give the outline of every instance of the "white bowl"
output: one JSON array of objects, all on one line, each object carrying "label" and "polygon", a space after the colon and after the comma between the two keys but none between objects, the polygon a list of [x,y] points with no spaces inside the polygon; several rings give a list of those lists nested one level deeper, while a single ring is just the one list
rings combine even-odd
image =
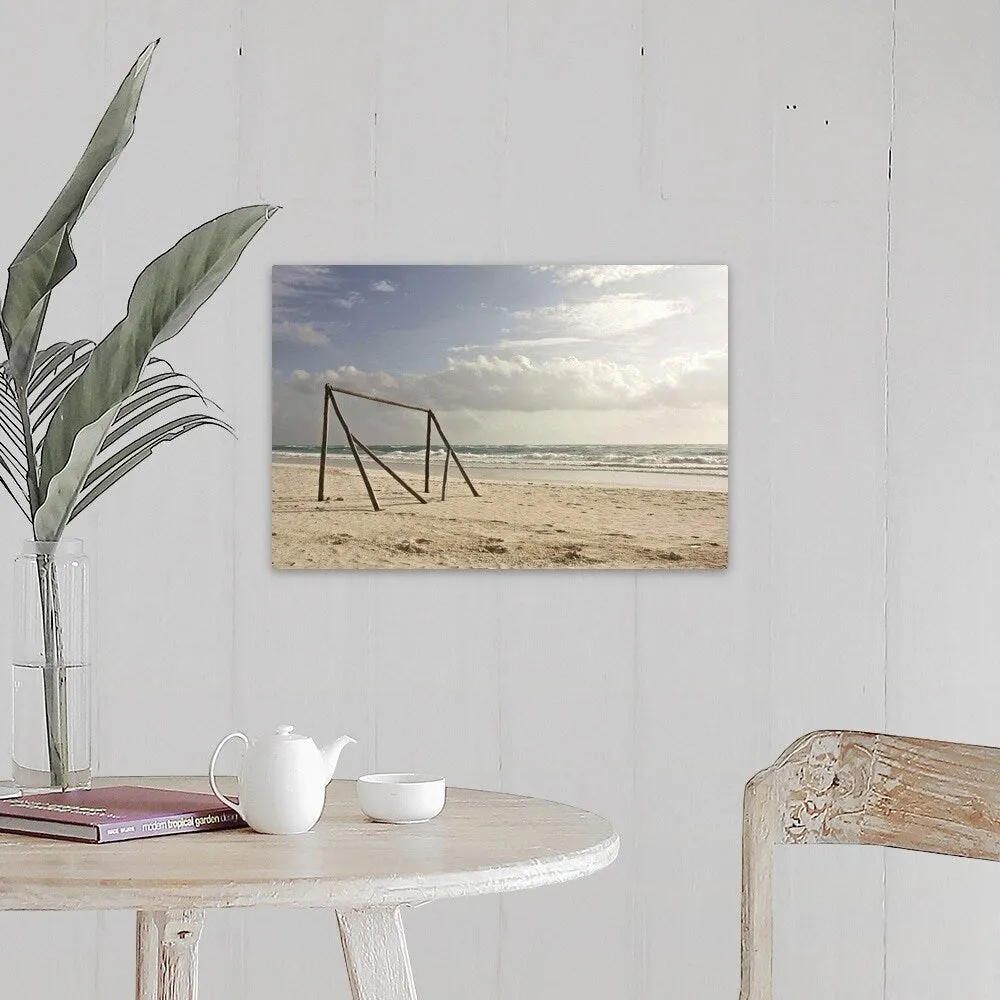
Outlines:
[{"label": "white bowl", "polygon": [[445,803],[445,793],[446,787],[444,778],[410,773],[386,773],[361,776],[357,782],[357,790],[362,812],[375,821],[391,823],[415,823],[427,821],[440,813]]}]

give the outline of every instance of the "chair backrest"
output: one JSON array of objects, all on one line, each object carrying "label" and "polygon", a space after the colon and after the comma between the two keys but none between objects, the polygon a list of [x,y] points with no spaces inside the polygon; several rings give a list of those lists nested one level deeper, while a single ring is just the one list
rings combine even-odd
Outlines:
[{"label": "chair backrest", "polygon": [[775,845],[828,843],[873,845],[1000,861],[1000,749],[862,732],[818,731],[802,737],[747,783],[744,797],[741,1000],[772,1000],[772,853]]}]

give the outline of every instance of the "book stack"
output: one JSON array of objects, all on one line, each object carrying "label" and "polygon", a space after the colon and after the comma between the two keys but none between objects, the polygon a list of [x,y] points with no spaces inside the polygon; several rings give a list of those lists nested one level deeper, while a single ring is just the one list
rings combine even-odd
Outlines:
[{"label": "book stack", "polygon": [[0,831],[100,844],[183,833],[197,833],[241,827],[247,825],[234,810],[225,808],[212,794],[133,786],[111,786],[98,788],[36,794],[0,800]]}]

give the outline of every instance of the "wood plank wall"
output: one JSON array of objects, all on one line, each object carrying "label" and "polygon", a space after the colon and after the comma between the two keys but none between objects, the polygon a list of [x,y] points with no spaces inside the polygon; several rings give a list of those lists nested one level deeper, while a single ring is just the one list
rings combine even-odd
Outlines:
[{"label": "wood plank wall", "polygon": [[[234,204],[265,199],[285,205],[220,293],[169,351],[233,416],[239,441],[203,432],[170,446],[88,512],[80,528],[95,565],[100,772],[202,772],[219,735],[289,721],[316,735],[348,731],[361,742],[344,755],[343,774],[404,767],[443,771],[452,781],[563,798],[612,816],[624,838],[615,868],[574,886],[424,908],[409,917],[415,976],[424,997],[514,1000],[736,996],[738,973],[740,799],[743,781],[800,733],[818,726],[878,728],[970,742],[1000,743],[997,625],[997,320],[991,304],[1000,259],[1000,19],[991,0],[856,0],[617,0],[335,0],[94,0],[72,3],[0,4],[0,84],[4,98],[0,261],[11,259],[66,176],[114,85],[147,40],[162,36],[141,109],[138,134],[75,238],[81,265],[53,302],[49,334],[100,337],[121,315],[134,274],[185,230]],[[271,263],[400,262],[663,261],[727,262],[731,288],[731,568],[723,574],[275,575],[269,569],[269,284]],[[779,997],[987,998],[999,977],[997,878],[990,866],[837,849],[782,853],[777,871]],[[202,940],[203,996],[347,995],[334,922],[322,913],[210,913]],[[80,1000],[125,1000],[132,986],[129,914],[3,915],[4,989],[24,1000],[71,992]],[[23,530],[9,510],[0,520],[0,553],[12,558]],[[10,574],[0,571],[0,608],[9,607]],[[0,720],[9,714],[9,687],[0,684]]]}]

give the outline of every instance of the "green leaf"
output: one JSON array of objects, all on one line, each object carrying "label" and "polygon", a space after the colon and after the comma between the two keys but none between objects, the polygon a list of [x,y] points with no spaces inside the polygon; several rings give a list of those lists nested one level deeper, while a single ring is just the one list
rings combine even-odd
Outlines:
[{"label": "green leaf", "polygon": [[30,372],[51,292],[76,266],[77,260],[71,244],[71,233],[78,219],[100,189],[132,135],[138,102],[156,43],[155,41],[143,51],[118,89],[70,177],[42,220],[10,266],[7,290],[2,309],[3,336],[9,359],[8,373],[20,384]]},{"label": "green leaf", "polygon": [[177,372],[163,359],[150,357],[147,369],[156,363],[164,365],[168,370],[142,378],[136,388],[136,392],[161,383],[165,380],[170,380],[179,385],[184,385],[203,395],[202,391],[197,382],[189,376]]},{"label": "green leaf", "polygon": [[[46,420],[57,408],[63,397],[70,387],[73,379],[89,362],[89,351],[78,357],[74,358],[71,363],[53,374],[36,395],[30,399],[29,412],[32,417],[32,433],[33,439]],[[44,406],[41,415],[36,414]],[[40,448],[41,442],[35,448]]]},{"label": "green leaf", "polygon": [[11,418],[10,409],[6,404],[0,408],[0,451],[7,460],[7,464],[18,474],[21,488],[27,494],[27,462],[24,452],[23,439],[20,435],[20,427],[18,422]]},{"label": "green leaf", "polygon": [[27,471],[27,463],[24,454],[23,442],[17,435],[18,428],[10,424],[5,417],[0,424],[2,431],[0,435],[0,446],[25,483],[26,491]]},{"label": "green leaf", "polygon": [[221,407],[204,395],[199,386],[187,376],[172,370],[154,377],[142,379],[131,396],[120,408],[114,424],[119,425],[130,413],[166,393],[182,393],[189,398],[197,398],[205,405],[209,405],[221,411]]},{"label": "green leaf", "polygon": [[35,357],[31,378],[26,391],[28,395],[33,394],[58,367],[66,361],[85,349],[92,349],[95,345],[93,341],[83,339],[73,342],[59,342],[37,353]]},{"label": "green leaf", "polygon": [[0,469],[5,474],[0,476],[0,483],[22,513],[30,521],[30,511],[28,499],[24,492],[23,477],[10,469],[4,460],[0,458]]},{"label": "green leaf", "polygon": [[159,444],[172,440],[200,426],[214,426],[232,432],[231,426],[219,419],[206,414],[195,414],[176,418],[131,442],[91,472],[85,484],[86,491],[75,505],[69,520],[75,518],[112,485],[151,455]]},{"label": "green leaf", "polygon": [[0,380],[0,483],[30,522],[31,518],[27,487],[27,462],[24,453],[24,443],[21,434],[19,414],[11,385],[4,380]]},{"label": "green leaf", "polygon": [[49,423],[42,446],[39,491],[44,500],[35,514],[35,535],[40,540],[58,540],[95,459],[122,403],[133,393],[153,349],[177,334],[226,278],[253,237],[277,209],[273,206],[257,205],[236,209],[198,227],[146,267],[137,280],[130,295],[126,317],[91,351],[89,363],[63,397]]},{"label": "green leaf", "polygon": [[2,458],[4,470],[11,475],[15,476],[20,489],[27,499],[26,480],[27,472],[20,457],[19,450],[15,450],[0,440],[0,454]]},{"label": "green leaf", "polygon": [[0,430],[4,431],[17,445],[17,451],[23,455],[24,446],[23,433],[18,407],[12,386],[5,382],[0,382]]},{"label": "green leaf", "polygon": [[110,447],[134,430],[140,427],[161,411],[189,400],[203,398],[191,390],[157,390],[148,397],[143,397],[143,403],[149,404],[127,419],[122,419],[124,412],[123,406],[106,439],[102,451]]}]

